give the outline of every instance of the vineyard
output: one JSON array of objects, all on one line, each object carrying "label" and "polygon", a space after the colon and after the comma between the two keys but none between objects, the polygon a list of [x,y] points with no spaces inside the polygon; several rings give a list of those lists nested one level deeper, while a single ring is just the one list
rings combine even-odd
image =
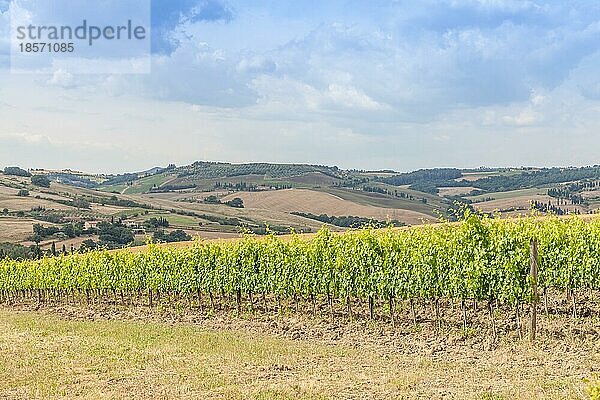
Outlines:
[{"label": "vineyard", "polygon": [[[441,320],[440,304],[455,304],[466,328],[469,304],[488,312],[493,324],[494,310],[503,309],[513,311],[518,324],[526,307],[535,301],[547,314],[549,293],[562,298],[565,310],[575,318],[591,315],[584,303],[593,301],[593,296],[600,288],[600,218],[585,219],[576,216],[539,218],[531,217],[506,220],[468,214],[461,223],[432,225],[409,229],[365,229],[336,234],[324,229],[310,239],[297,235],[288,240],[272,236],[261,239],[250,237],[234,242],[198,242],[186,248],[164,248],[154,245],[141,253],[99,251],[26,261],[0,261],[0,301],[7,303],[32,302],[121,303],[142,306],[186,306],[208,314],[224,310],[242,312],[279,311],[312,313],[337,318],[377,318],[394,323],[403,318],[417,324],[416,307],[426,302],[431,305],[431,322]],[[530,242],[537,241],[539,253],[539,297],[534,295],[533,280],[530,274]]]}]

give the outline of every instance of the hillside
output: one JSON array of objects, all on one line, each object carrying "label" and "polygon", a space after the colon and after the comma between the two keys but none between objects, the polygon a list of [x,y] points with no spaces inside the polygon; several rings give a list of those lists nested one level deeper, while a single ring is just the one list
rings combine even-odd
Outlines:
[{"label": "hillside", "polygon": [[339,216],[346,215],[368,217],[384,221],[395,220],[402,221],[408,224],[419,224],[425,221],[438,220],[430,215],[406,209],[394,208],[387,208],[370,205],[365,205],[336,196],[332,194],[314,190],[302,189],[287,189],[275,191],[249,192],[229,194],[223,198],[224,202],[237,197],[241,198],[247,208],[253,208],[280,211],[289,213],[297,211]]},{"label": "hillside", "polygon": [[[187,166],[154,167],[145,171],[114,175],[92,174],[70,170],[60,171],[39,169],[7,168],[0,176],[0,241],[30,246],[38,244],[43,249],[77,248],[83,244],[106,244],[110,247],[143,244],[149,235],[159,240],[183,240],[195,237],[216,238],[238,237],[243,232],[265,233],[316,232],[324,223],[339,224],[330,228],[341,230],[369,223],[384,224],[391,221],[398,225],[412,225],[438,221],[440,216],[450,220],[461,205],[489,213],[500,212],[506,215],[528,214],[533,209],[541,213],[565,214],[570,213],[585,214],[593,212],[600,206],[600,167],[562,168],[531,168],[429,169],[410,172],[347,170],[322,165],[254,163],[238,164],[199,161]],[[98,232],[96,225],[103,222],[115,226],[104,226],[106,233]]]}]

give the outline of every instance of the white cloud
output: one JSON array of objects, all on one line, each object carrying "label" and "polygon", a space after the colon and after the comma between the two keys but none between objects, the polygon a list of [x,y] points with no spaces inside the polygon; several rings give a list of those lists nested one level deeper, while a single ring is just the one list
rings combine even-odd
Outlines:
[{"label": "white cloud", "polygon": [[540,7],[531,1],[521,0],[451,0],[451,4],[455,7],[463,7],[466,5],[473,5],[484,9],[493,10],[498,10],[514,12],[522,11]]},{"label": "white cloud", "polygon": [[110,168],[118,170],[128,165],[141,168],[169,162],[183,163],[202,158],[235,161],[282,161],[313,162],[363,168],[393,168],[404,170],[426,166],[556,163],[563,158],[580,164],[598,158],[595,149],[600,145],[598,116],[600,51],[597,42],[598,8],[576,9],[577,5],[503,1],[392,3],[386,6],[358,4],[346,13],[311,11],[310,16],[282,12],[281,21],[261,9],[225,24],[189,21],[172,34],[181,44],[170,56],[154,56],[151,76],[81,76],[61,68],[52,75],[35,77],[2,75],[0,90],[0,135],[16,132],[37,132],[24,138],[11,136],[12,153],[5,145],[4,154],[28,157],[31,146],[48,138],[55,152],[40,153],[40,163],[60,163],[67,153],[56,149],[68,142],[75,149],[93,148],[96,159],[77,159],[100,170],[104,160],[119,158]]},{"label": "white cloud", "polygon": [[536,106],[540,106],[548,102],[548,100],[549,100],[547,96],[536,92],[537,91],[532,90],[531,97],[530,102],[531,100],[532,105]]},{"label": "white cloud", "polygon": [[327,96],[335,107],[341,106],[350,110],[360,109],[358,110],[389,110],[391,107],[381,104],[370,97],[361,90],[351,86],[345,86],[334,84],[329,84]]},{"label": "white cloud", "polygon": [[532,110],[524,110],[514,115],[506,115],[502,117],[502,121],[507,124],[516,126],[521,127],[528,126],[532,126],[540,122],[542,118],[541,114]]},{"label": "white cloud", "polygon": [[28,144],[49,144],[52,142],[48,136],[40,134],[34,134],[22,132],[17,132],[19,133],[14,133],[0,134],[0,138],[19,140]]},{"label": "white cloud", "polygon": [[51,79],[47,81],[48,84],[58,86],[67,89],[75,87],[74,78],[72,74],[67,71],[63,69],[57,69],[53,74]]}]

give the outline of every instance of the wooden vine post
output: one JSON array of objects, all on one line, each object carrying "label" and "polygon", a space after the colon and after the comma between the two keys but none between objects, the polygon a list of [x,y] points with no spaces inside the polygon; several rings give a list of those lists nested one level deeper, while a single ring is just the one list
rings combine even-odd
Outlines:
[{"label": "wooden vine post", "polygon": [[534,342],[536,337],[537,321],[537,304],[539,299],[538,296],[538,244],[536,239],[532,239],[530,242],[530,273],[532,285],[532,291],[533,296],[531,308],[530,342]]}]

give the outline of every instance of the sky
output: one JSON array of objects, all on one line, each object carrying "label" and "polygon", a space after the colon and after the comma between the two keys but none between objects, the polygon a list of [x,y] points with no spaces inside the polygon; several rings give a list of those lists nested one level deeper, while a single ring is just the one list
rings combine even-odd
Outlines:
[{"label": "sky", "polygon": [[201,160],[236,162],[279,162],[336,165],[342,168],[410,170],[437,167],[600,165],[600,1],[427,0],[419,1],[385,0],[276,1],[152,0],[152,49],[150,74],[80,74],[61,67],[46,74],[11,74],[10,67],[9,34],[10,29],[9,0],[0,0],[0,166],[14,165],[113,173],[140,170],[171,163],[182,165]]}]

